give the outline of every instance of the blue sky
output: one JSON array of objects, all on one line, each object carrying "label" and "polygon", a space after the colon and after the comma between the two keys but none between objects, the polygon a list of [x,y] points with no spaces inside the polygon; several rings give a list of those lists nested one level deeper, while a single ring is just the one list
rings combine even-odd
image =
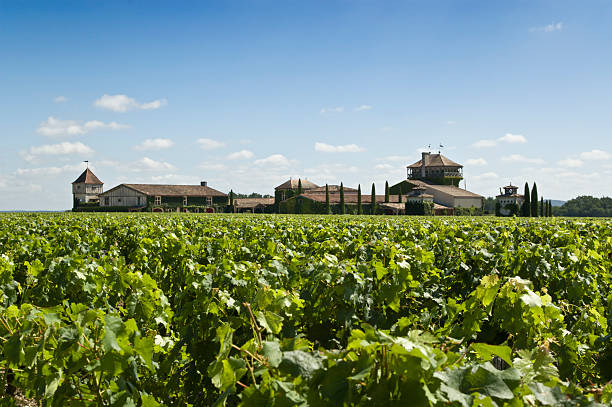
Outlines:
[{"label": "blue sky", "polygon": [[87,160],[108,189],[121,182],[192,183],[207,180],[212,187],[225,191],[272,193],[274,187],[290,177],[305,177],[316,183],[376,184],[381,191],[386,179],[392,184],[405,178],[405,166],[419,159],[421,149],[443,143],[442,153],[463,164],[468,190],[493,197],[502,185],[537,181],[540,193],[551,199],[566,199],[582,195],[612,196],[612,23],[612,3],[608,1],[259,1],[204,2],[106,1],[0,1],[0,140],[0,209],[66,209],[72,204],[70,185]]}]

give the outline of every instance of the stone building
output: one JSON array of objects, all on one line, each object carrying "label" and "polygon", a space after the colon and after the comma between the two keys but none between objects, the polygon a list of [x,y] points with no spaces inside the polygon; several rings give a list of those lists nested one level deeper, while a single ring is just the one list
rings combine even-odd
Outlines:
[{"label": "stone building", "polygon": [[79,204],[94,203],[99,201],[99,196],[103,191],[103,183],[88,167],[72,184],[72,190],[74,207],[77,207]]},{"label": "stone building", "polygon": [[509,185],[503,187],[504,191],[502,194],[500,188],[500,195],[496,195],[496,200],[499,205],[499,212],[501,215],[508,216],[515,214],[517,215],[524,201],[524,196],[518,193],[518,186],[515,186],[510,183]]},{"label": "stone building", "polygon": [[458,208],[481,210],[483,207],[484,197],[457,186],[463,178],[462,165],[451,160],[440,153],[434,154],[423,152],[421,160],[407,166],[407,179],[400,182],[390,187],[390,193],[396,195],[410,194],[416,188],[424,194],[433,196],[433,201],[438,210],[447,213],[452,213],[451,209]]},{"label": "stone building", "polygon": [[121,184],[105,192],[100,195],[100,207],[125,207],[134,210],[138,209],[142,210],[149,209],[154,212],[173,212],[177,211],[202,212],[215,212],[224,211],[228,204],[228,195],[209,187],[205,181],[198,185],[170,185],[148,184]]}]

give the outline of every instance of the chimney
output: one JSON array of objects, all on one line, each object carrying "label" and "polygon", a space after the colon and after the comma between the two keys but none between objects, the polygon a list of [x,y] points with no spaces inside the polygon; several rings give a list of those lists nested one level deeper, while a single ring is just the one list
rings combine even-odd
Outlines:
[{"label": "chimney", "polygon": [[421,169],[421,178],[425,178],[426,176],[425,168],[426,164],[427,160],[428,161],[430,153],[428,152],[422,152]]},{"label": "chimney", "polygon": [[207,181],[201,181],[200,185],[206,187],[207,187]]}]

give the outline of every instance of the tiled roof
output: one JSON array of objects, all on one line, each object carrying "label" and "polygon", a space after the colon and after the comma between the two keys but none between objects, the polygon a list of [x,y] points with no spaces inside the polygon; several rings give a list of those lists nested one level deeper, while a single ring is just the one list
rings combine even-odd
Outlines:
[{"label": "tiled roof", "polygon": [[233,200],[236,207],[255,207],[259,205],[271,205],[275,203],[275,198],[237,198]]},{"label": "tiled roof", "polygon": [[[308,190],[308,192],[321,192],[325,193],[327,187],[323,186],[319,187],[313,188]],[[335,192],[339,192],[340,190],[340,185],[328,185],[329,191],[330,193]],[[345,194],[346,193],[357,193],[357,189],[345,186],[343,186]]]},{"label": "tiled roof", "polygon": [[452,185],[439,185],[429,184],[423,181],[410,179],[412,180],[406,181],[414,185],[425,187],[429,192],[439,191],[456,197],[464,197],[483,198],[479,195]]},{"label": "tiled roof", "polygon": [[[297,189],[300,179],[290,179],[275,188],[275,190],[282,190]],[[304,190],[308,190],[314,188],[318,188],[318,185],[315,184],[305,179],[301,179],[302,189]]]},{"label": "tiled roof", "polygon": [[[462,165],[457,163],[453,161],[441,154],[429,154],[426,158],[425,167],[462,167]],[[410,165],[409,164],[408,168],[421,168],[422,159]]]},{"label": "tiled roof", "polygon": [[171,185],[149,184],[120,184],[120,185],[104,193],[103,195],[119,187],[124,186],[149,196],[178,196],[182,197],[185,196],[189,197],[208,196],[226,196],[228,195],[207,186],[195,185]]},{"label": "tiled roof", "polygon": [[97,178],[97,177],[88,167],[73,183],[73,184],[77,183],[94,184],[99,185],[103,185],[103,182]]}]

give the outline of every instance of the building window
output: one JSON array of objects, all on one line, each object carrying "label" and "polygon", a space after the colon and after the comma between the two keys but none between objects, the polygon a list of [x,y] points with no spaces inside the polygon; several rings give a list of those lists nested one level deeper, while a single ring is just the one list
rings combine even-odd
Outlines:
[{"label": "building window", "polygon": [[207,198],[206,196],[206,205],[208,206],[212,206],[212,197],[208,196]]},{"label": "building window", "polygon": [[109,206],[110,205],[110,201],[109,197],[105,197],[104,200],[104,204],[105,206]]},{"label": "building window", "polygon": [[122,202],[121,198],[118,198],[117,200],[119,203]]},{"label": "building window", "polygon": [[161,205],[161,196],[155,196],[155,205]]},{"label": "building window", "polygon": [[183,206],[186,206],[188,202],[188,199],[185,195],[183,198]]},{"label": "building window", "polygon": [[140,195],[137,199],[138,204],[136,205],[140,206],[141,204],[141,198]]}]

